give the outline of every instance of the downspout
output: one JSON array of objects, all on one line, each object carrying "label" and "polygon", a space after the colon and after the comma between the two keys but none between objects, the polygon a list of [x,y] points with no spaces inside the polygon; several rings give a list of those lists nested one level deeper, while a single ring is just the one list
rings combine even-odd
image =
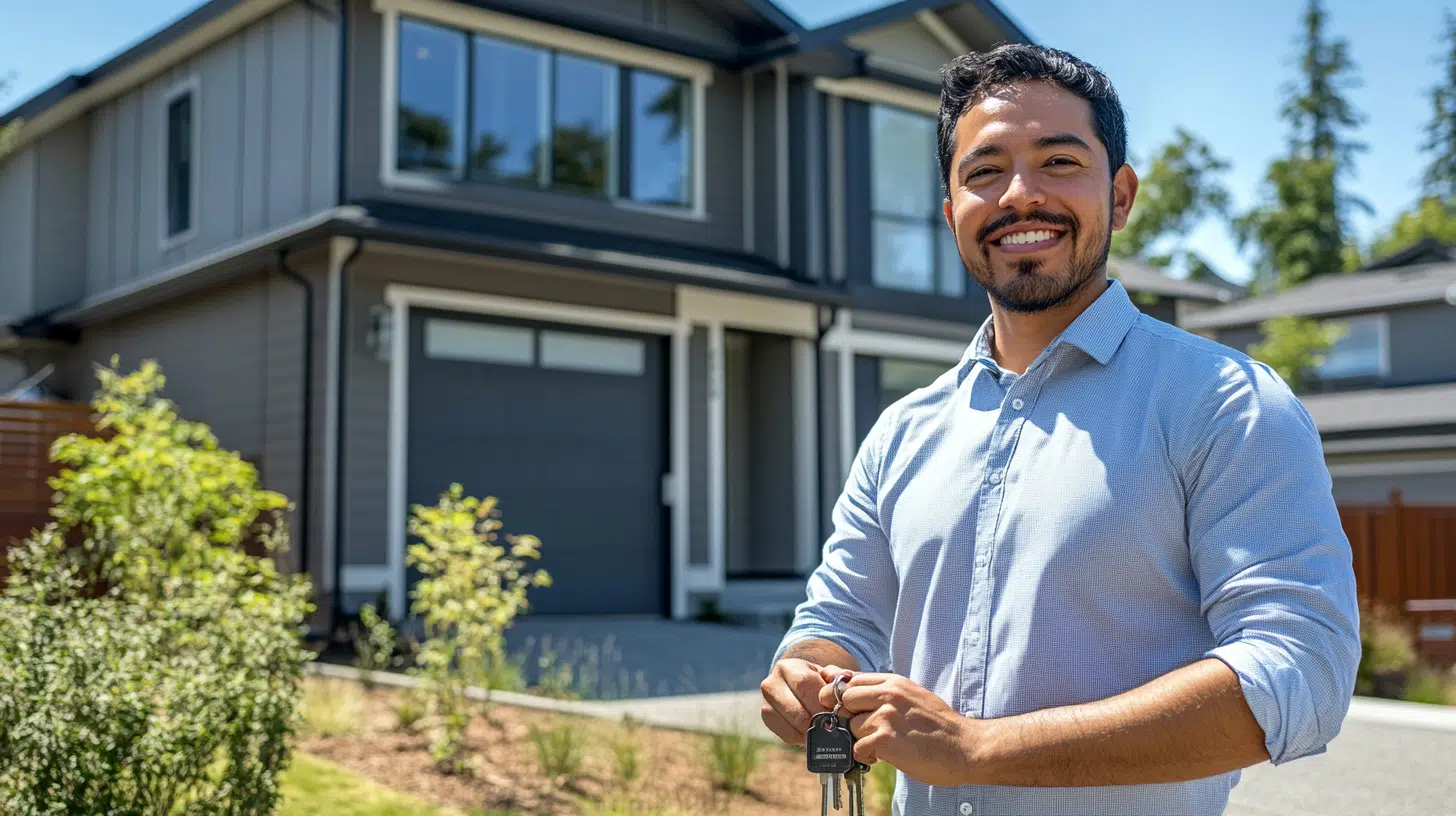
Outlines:
[{"label": "downspout", "polygon": [[352,0],[339,0],[339,28],[340,32],[339,53],[339,81],[337,107],[338,113],[336,200],[336,206],[342,206],[346,203],[347,153],[347,142],[349,107],[349,94],[348,73],[350,56],[349,45],[349,11]]},{"label": "downspout", "polygon": [[344,611],[343,601],[344,589],[342,581],[344,557],[346,489],[345,473],[347,413],[346,408],[350,327],[349,298],[349,268],[361,253],[364,243],[361,238],[355,236],[353,248],[341,263],[339,269],[339,320],[336,365],[337,378],[334,384],[337,409],[335,428],[335,494],[333,498],[334,528],[333,544],[334,550],[331,628],[337,633],[343,619]]},{"label": "downspout", "polygon": [[303,506],[303,511],[297,515],[304,521],[298,526],[302,534],[303,544],[300,548],[300,572],[306,574],[310,571],[311,538],[309,528],[312,515],[311,486],[312,481],[313,381],[313,361],[314,289],[313,284],[290,267],[287,262],[288,248],[279,249],[277,263],[280,273],[302,286],[304,301],[302,360],[302,380],[303,384],[301,450],[301,481],[299,493]]}]

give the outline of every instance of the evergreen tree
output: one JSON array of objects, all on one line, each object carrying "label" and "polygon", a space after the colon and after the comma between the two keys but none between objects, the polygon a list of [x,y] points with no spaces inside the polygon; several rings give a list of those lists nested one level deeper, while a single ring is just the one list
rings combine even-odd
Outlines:
[{"label": "evergreen tree", "polygon": [[1446,47],[1443,65],[1442,81],[1431,90],[1432,118],[1427,127],[1427,137],[1422,149],[1433,155],[1423,177],[1423,192],[1425,196],[1438,198],[1449,206],[1456,202],[1456,17],[1448,10],[1445,14],[1445,31],[1443,37]]}]

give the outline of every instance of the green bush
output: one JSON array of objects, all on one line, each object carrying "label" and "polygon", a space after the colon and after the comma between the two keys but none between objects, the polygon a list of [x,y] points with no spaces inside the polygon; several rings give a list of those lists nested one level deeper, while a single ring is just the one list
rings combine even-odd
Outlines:
[{"label": "green bush", "polygon": [[[302,666],[312,656],[300,647],[301,624],[310,610],[308,582],[279,572],[269,554],[285,550],[284,497],[260,488],[254,467],[221,448],[206,426],[180,419],[170,402],[156,396],[165,381],[153,362],[125,377],[113,367],[98,369],[97,436],[65,436],[53,446],[52,457],[65,467],[49,484],[55,490],[54,520],[9,551],[10,575],[0,602],[0,812],[22,816],[78,813],[153,816],[273,813],[278,803],[278,776],[290,760],[289,737],[296,731]],[[250,544],[265,555],[248,554]]]},{"label": "green bush", "polygon": [[748,790],[749,778],[760,763],[763,743],[754,737],[737,731],[721,731],[711,735],[708,765],[711,779],[716,786],[731,793],[742,794]]},{"label": "green bush", "polygon": [[434,507],[414,506],[408,532],[420,540],[408,548],[407,562],[424,576],[412,590],[414,613],[421,618],[425,632],[414,673],[424,678],[440,725],[432,744],[432,759],[446,772],[469,772],[464,759],[464,735],[474,712],[465,691],[472,686],[489,688],[492,667],[504,664],[504,632],[527,607],[527,588],[550,586],[549,574],[541,570],[526,570],[527,559],[539,559],[540,542],[534,535],[507,536],[506,547],[498,542],[502,525],[496,499],[465,497],[461,485],[453,484]]},{"label": "green bush", "polygon": [[1357,669],[1356,694],[1388,697],[1396,696],[1407,675],[1418,663],[1414,636],[1409,627],[1396,613],[1384,607],[1367,606],[1361,613],[1361,631],[1362,653]]},{"label": "green bush", "polygon": [[528,728],[535,747],[539,766],[544,775],[567,785],[574,780],[580,771],[584,755],[585,732],[574,723],[562,722],[547,728],[542,728],[532,725]]}]

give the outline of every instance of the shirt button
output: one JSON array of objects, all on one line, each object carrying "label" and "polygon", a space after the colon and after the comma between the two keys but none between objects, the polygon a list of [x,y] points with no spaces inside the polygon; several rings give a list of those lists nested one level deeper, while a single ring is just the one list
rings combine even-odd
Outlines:
[{"label": "shirt button", "polygon": [[959,807],[959,813],[963,816],[972,816],[974,810],[972,804],[968,802],[962,802]]},{"label": "shirt button", "polygon": [[1019,411],[1024,407],[1024,401],[1020,398],[1014,398],[1011,404],[1013,409]]},{"label": "shirt button", "polygon": [[999,472],[993,472],[990,477],[990,482],[993,484],[999,484],[1002,480],[1002,474]]}]

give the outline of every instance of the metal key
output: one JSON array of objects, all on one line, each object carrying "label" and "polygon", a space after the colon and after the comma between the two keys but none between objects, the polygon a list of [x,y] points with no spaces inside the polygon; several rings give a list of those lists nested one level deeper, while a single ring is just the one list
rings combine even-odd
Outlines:
[{"label": "metal key", "polygon": [[869,767],[862,763],[856,761],[855,768],[844,776],[849,792],[849,816],[864,816],[865,809],[864,779]]},{"label": "metal key", "polygon": [[845,722],[834,712],[821,712],[813,717],[810,727],[806,733],[806,764],[809,771],[820,776],[822,791],[821,816],[827,816],[832,800],[833,810],[841,810],[841,787],[843,775],[853,770],[856,764],[852,752],[853,739]]}]

